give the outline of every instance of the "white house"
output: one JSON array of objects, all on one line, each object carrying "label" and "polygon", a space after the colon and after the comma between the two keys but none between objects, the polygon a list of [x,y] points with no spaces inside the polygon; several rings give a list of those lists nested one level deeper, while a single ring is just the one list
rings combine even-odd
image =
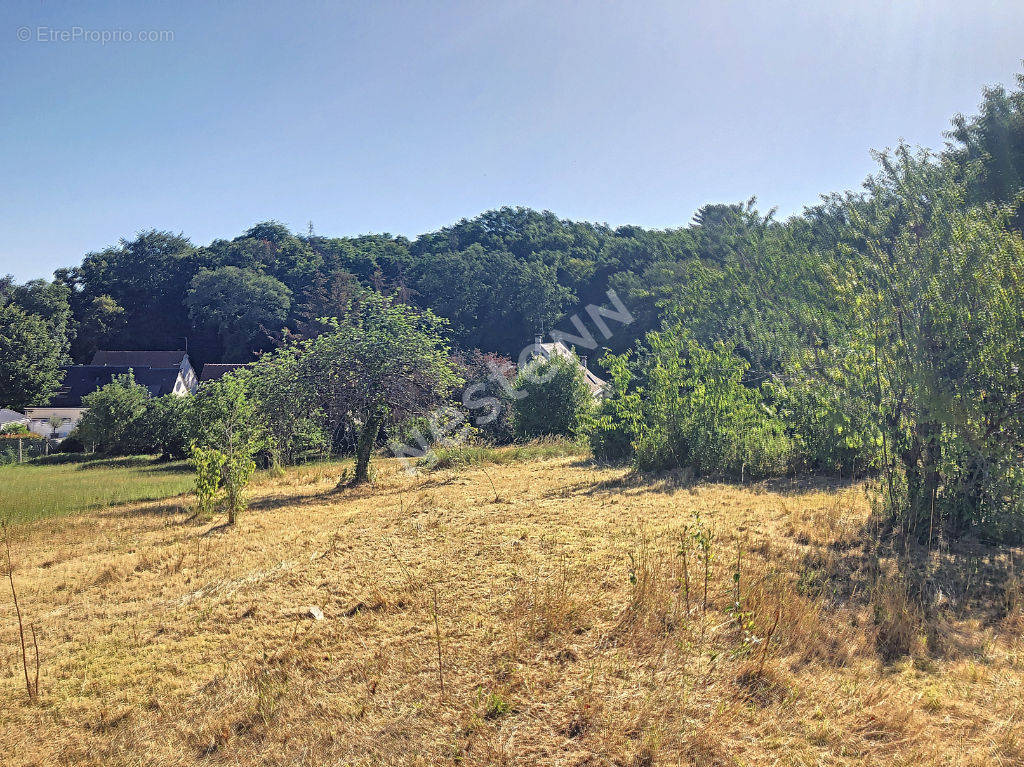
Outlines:
[{"label": "white house", "polygon": [[587,366],[587,355],[577,356],[573,350],[560,340],[550,343],[543,343],[542,336],[537,336],[532,348],[536,355],[550,360],[553,356],[559,356],[574,362],[579,366],[583,373],[585,381],[594,399],[599,400],[605,398],[608,388],[608,383],[590,371]]},{"label": "white house", "polygon": [[[196,392],[199,380],[185,351],[97,351],[90,365],[69,366],[64,369],[64,379],[60,388],[47,406],[25,408],[29,429],[40,435],[60,439],[67,437],[81,419],[86,409],[82,404],[82,398],[109,383],[114,377],[131,371],[136,382],[146,387],[154,397],[170,394],[185,396]],[[61,419],[56,431],[50,424],[51,418]]]},{"label": "white house", "polygon": [[148,368],[159,369],[177,368],[180,374],[175,384],[173,393],[182,394],[195,393],[199,382],[199,378],[192,365],[187,353],[183,351],[99,351],[95,352],[90,366],[115,367],[130,367],[134,369]]}]

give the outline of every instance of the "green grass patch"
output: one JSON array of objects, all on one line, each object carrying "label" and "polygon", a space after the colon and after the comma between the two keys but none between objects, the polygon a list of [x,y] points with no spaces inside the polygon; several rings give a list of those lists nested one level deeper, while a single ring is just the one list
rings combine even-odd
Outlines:
[{"label": "green grass patch", "polygon": [[12,523],[20,523],[133,501],[152,500],[178,495],[192,489],[193,474],[187,462],[160,462],[152,456],[137,456],[100,459],[87,456],[59,454],[21,464],[0,467],[0,518]]},{"label": "green grass patch", "polygon": [[506,464],[570,456],[589,456],[589,449],[585,444],[564,440],[544,439],[521,444],[499,447],[480,445],[464,445],[445,448],[438,448],[419,459],[416,465],[432,470],[453,469],[468,466],[486,464]]}]

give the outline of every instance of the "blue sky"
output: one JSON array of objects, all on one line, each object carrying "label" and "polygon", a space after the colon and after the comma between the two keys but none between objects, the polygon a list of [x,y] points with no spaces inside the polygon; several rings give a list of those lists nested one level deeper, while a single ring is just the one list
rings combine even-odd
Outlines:
[{"label": "blue sky", "polygon": [[[552,2],[136,2],[3,0],[0,40],[0,269],[24,280],[79,262],[82,256],[149,227],[184,232],[196,243],[237,235],[255,222],[275,218],[302,232],[311,220],[318,234],[347,235],[385,231],[412,236],[501,205],[528,205],[569,218],[657,227],[684,225],[701,204],[758,197],[761,207],[796,213],[821,193],[856,187],[873,166],[868,152],[899,140],[937,147],[953,113],[974,111],[984,84],[1010,84],[1024,54],[1024,8],[1018,0],[967,3],[936,0],[833,2]],[[99,38],[104,31],[134,36],[155,30],[172,41],[60,40],[62,33]]]}]

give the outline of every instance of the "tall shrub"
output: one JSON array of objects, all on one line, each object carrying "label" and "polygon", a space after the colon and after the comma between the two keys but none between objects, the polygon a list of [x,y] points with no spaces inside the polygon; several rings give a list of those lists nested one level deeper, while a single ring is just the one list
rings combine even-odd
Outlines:
[{"label": "tall shrub", "polygon": [[765,404],[759,390],[743,386],[742,379],[748,365],[720,342],[708,349],[697,342],[679,321],[670,321],[659,331],[650,332],[635,352],[605,358],[612,380],[612,396],[604,405],[591,441],[598,457],[613,457],[626,451],[625,442],[628,437],[633,462],[638,469],[663,469],[689,466],[704,475],[764,477],[785,473],[791,464],[792,444],[781,424]]},{"label": "tall shrub", "polygon": [[[265,443],[264,433],[258,421],[256,404],[249,394],[243,381],[230,375],[217,381],[206,384],[197,392],[193,410],[196,437],[193,448],[193,460],[197,469],[197,486],[203,481],[202,472],[211,465],[219,462],[221,482],[225,495],[229,524],[234,524],[238,513],[245,508],[244,489],[255,470],[254,456]],[[212,452],[196,453],[197,448]]]},{"label": "tall shrub", "polygon": [[82,405],[88,409],[77,427],[82,439],[102,452],[117,454],[127,454],[144,451],[149,440],[148,435],[141,426],[151,395],[148,389],[135,381],[132,371],[124,374],[114,376],[109,383],[82,398]]},{"label": "tall shrub", "polygon": [[525,440],[549,436],[559,436],[574,439],[584,436],[593,408],[593,401],[580,367],[575,361],[559,356],[553,356],[549,359],[535,358],[525,365],[516,378],[514,386],[520,393],[513,407],[513,428],[518,439]]}]

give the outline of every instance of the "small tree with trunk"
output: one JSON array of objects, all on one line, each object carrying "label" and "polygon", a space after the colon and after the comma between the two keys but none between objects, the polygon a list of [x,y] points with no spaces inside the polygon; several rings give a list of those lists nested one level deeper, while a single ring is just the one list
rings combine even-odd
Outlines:
[{"label": "small tree with trunk", "polygon": [[314,389],[334,432],[353,427],[358,433],[354,485],[368,481],[371,455],[381,431],[386,425],[400,423],[426,414],[442,403],[461,382],[441,333],[445,322],[429,311],[421,311],[375,292],[365,292],[346,305],[343,318],[322,322],[323,332],[302,346],[302,376],[314,383]]},{"label": "small tree with trunk", "polygon": [[53,415],[47,418],[47,423],[51,430],[51,439],[56,439],[58,434],[59,429],[63,423],[64,419],[59,416]]},{"label": "small tree with trunk", "polygon": [[256,404],[250,395],[243,380],[236,376],[228,375],[217,381],[204,384],[197,393],[193,410],[196,438],[193,444],[193,462],[197,470],[197,485],[207,480],[201,474],[211,465],[218,465],[228,513],[228,524],[234,524],[238,513],[246,507],[243,492],[255,469],[254,457],[264,444],[263,433],[257,418]]}]

